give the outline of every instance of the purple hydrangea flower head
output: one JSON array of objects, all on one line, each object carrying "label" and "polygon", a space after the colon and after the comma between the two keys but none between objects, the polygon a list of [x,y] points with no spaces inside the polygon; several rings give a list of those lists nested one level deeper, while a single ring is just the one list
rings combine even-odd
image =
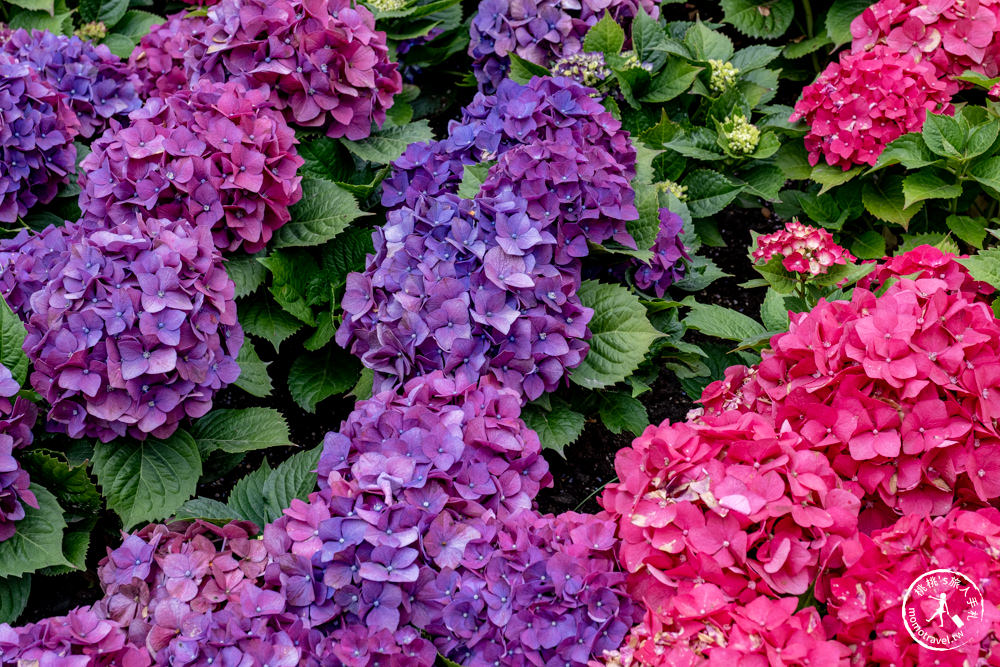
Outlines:
[{"label": "purple hydrangea flower head", "polygon": [[144,107],[130,114],[128,127],[113,123],[112,128],[92,144],[92,151],[82,162],[80,205],[85,226],[96,227],[106,219],[117,225],[139,214],[185,220],[212,228],[215,242],[221,249],[230,251],[242,247],[253,254],[263,248],[276,230],[290,219],[289,207],[301,198],[301,177],[295,172],[304,162],[295,149],[296,139],[281,115],[268,107],[269,93],[266,88],[247,90],[240,84],[203,81],[192,90],[179,92],[166,98],[151,98]]},{"label": "purple hydrangea flower head", "polygon": [[373,123],[381,126],[402,84],[396,63],[390,62],[385,33],[375,30],[375,18],[367,8],[346,0],[223,0],[208,11],[209,23],[204,42],[210,45],[197,67],[198,75],[218,80],[232,78],[241,80],[249,87],[267,86],[271,94],[271,105],[283,113],[289,124],[319,128],[331,137],[355,140],[369,136]]},{"label": "purple hydrangea flower head", "polygon": [[[104,441],[127,434],[137,438],[169,436],[185,416],[198,417],[209,411],[215,391],[235,380],[240,371],[234,359],[242,344],[242,332],[235,318],[234,285],[225,272],[208,227],[193,226],[184,221],[140,217],[131,222],[93,230],[80,227],[69,242],[61,266],[19,312],[26,320],[25,349],[33,363],[32,386],[53,406],[48,414],[49,428],[76,437],[97,437]],[[43,244],[26,243],[27,251],[48,251]]]},{"label": "purple hydrangea flower head", "polygon": [[31,430],[37,418],[37,410],[34,404],[23,398],[14,398],[21,388],[6,366],[0,365],[0,543],[15,535],[17,522],[25,517],[24,504],[38,509],[37,499],[29,488],[30,482],[29,476],[21,467],[15,455],[16,451],[31,444],[33,438]]},{"label": "purple hydrangea flower head", "polygon": [[560,59],[581,53],[584,35],[607,11],[620,25],[629,26],[640,6],[653,18],[660,16],[657,0],[584,0],[580,1],[548,0],[481,0],[470,26],[470,42],[468,53],[473,59],[474,71],[482,91],[492,93],[506,77],[510,67],[510,53],[547,68]]},{"label": "purple hydrangea flower head", "polygon": [[119,58],[111,53],[107,46],[94,44],[77,36],[56,35],[48,31],[20,29],[0,37],[5,52],[28,64],[53,88],[66,96],[66,103],[80,121],[80,135],[87,138],[100,134],[107,127],[109,119],[115,118],[123,122],[128,114],[141,106],[141,100],[138,94],[139,80]]},{"label": "purple hydrangea flower head", "polygon": [[4,170],[0,175],[0,222],[13,222],[36,204],[50,202],[75,168],[76,152],[73,140],[80,130],[80,122],[67,105],[65,94],[55,89],[40,76],[28,62],[20,61],[3,51],[0,55],[0,149],[3,153]]},{"label": "purple hydrangea flower head", "polygon": [[67,250],[76,226],[67,222],[65,226],[50,225],[40,232],[22,230],[14,237],[0,240],[0,292],[10,308],[25,321],[30,315],[30,299],[32,294],[41,290],[62,268],[68,258]]},{"label": "purple hydrangea flower head", "polygon": [[[437,143],[411,145],[395,165],[397,171],[384,183],[383,204],[391,208],[385,225],[374,233],[375,254],[369,258],[366,272],[349,276],[343,304],[346,316],[336,338],[376,372],[377,388],[386,389],[436,369],[472,382],[488,372],[506,386],[519,388],[527,401],[556,388],[586,355],[590,310],[583,307],[576,293],[581,281],[579,259],[589,252],[588,244],[612,239],[634,247],[624,222],[638,217],[630,181],[634,173],[635,153],[620,126],[581,85],[569,79],[540,78],[525,86],[506,81],[494,96],[478,96],[459,123],[452,124],[449,137]],[[455,194],[465,164],[497,159],[474,200],[462,200]]]},{"label": "purple hydrangea flower head", "polygon": [[648,263],[636,259],[632,262],[635,267],[634,279],[637,286],[644,290],[651,290],[659,297],[663,297],[667,287],[683,277],[686,269],[684,261],[690,259],[682,242],[683,221],[678,215],[662,207],[659,212],[660,227],[654,245],[651,249],[653,256]]},{"label": "purple hydrangea flower head", "polygon": [[164,97],[189,87],[198,61],[203,57],[207,47],[204,37],[210,22],[204,15],[181,12],[168,17],[165,23],[157,25],[141,38],[139,44],[129,57],[129,68],[134,71],[140,82],[140,91],[143,98],[158,96]]}]

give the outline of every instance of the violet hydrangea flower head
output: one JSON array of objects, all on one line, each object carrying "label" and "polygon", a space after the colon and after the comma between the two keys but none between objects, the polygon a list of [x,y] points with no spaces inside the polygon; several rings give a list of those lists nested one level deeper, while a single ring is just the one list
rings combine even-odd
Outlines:
[{"label": "violet hydrangea flower head", "polygon": [[210,46],[196,68],[199,74],[217,80],[231,78],[243,81],[249,88],[268,86],[273,107],[283,113],[289,124],[319,128],[331,137],[357,140],[369,136],[373,122],[380,127],[402,84],[396,63],[390,62],[385,33],[375,30],[375,18],[367,8],[347,0],[224,0],[209,10],[209,26],[204,40]]},{"label": "violet hydrangea flower head", "polygon": [[28,64],[53,88],[66,96],[66,103],[80,121],[80,135],[86,139],[99,134],[107,127],[109,119],[115,118],[123,122],[129,113],[141,106],[138,78],[104,45],[97,45],[75,36],[57,35],[48,31],[19,29],[0,39],[3,51]]},{"label": "violet hydrangea flower head", "polygon": [[263,248],[276,230],[290,220],[289,206],[301,199],[301,177],[295,172],[304,162],[295,149],[296,139],[281,115],[269,108],[267,88],[247,90],[237,81],[224,84],[202,81],[189,91],[178,92],[166,98],[151,98],[144,107],[130,114],[128,127],[116,124],[92,145],[92,151],[82,162],[80,205],[85,225],[100,226],[106,218],[116,225],[140,214],[176,219],[211,227],[216,244],[227,252],[242,247],[253,254]]},{"label": "violet hydrangea flower head", "polygon": [[928,113],[953,113],[950,103],[951,94],[945,81],[939,78],[933,65],[926,61],[915,61],[911,55],[897,52],[880,43],[868,51],[842,52],[838,62],[830,63],[815,82],[806,87],[795,106],[791,121],[804,120],[810,125],[804,140],[811,164],[816,165],[821,158],[828,164],[842,167],[845,171],[858,164],[874,165],[885,146],[903,134],[920,130]]},{"label": "violet hydrangea flower head", "polygon": [[205,34],[209,25],[209,19],[205,16],[182,12],[168,17],[166,22],[152,27],[149,33],[143,36],[129,58],[129,66],[136,74],[140,81],[140,92],[143,98],[154,96],[165,97],[180,90],[188,88],[196,70],[196,65],[207,49]]},{"label": "violet hydrangea flower head", "polygon": [[31,481],[17,459],[15,452],[31,444],[33,439],[32,430],[37,417],[37,409],[33,403],[21,397],[14,398],[21,388],[7,367],[0,365],[0,542],[11,538],[16,532],[16,522],[25,517],[24,505],[38,508],[37,499],[29,487]]},{"label": "violet hydrangea flower head", "polygon": [[654,245],[651,249],[653,256],[649,262],[635,260],[631,262],[635,266],[634,281],[641,290],[652,290],[658,297],[662,298],[667,288],[682,277],[687,269],[684,260],[690,259],[682,242],[683,220],[676,214],[665,208],[660,208],[659,213],[660,226]]},{"label": "violet hydrangea flower head", "polygon": [[492,93],[506,76],[510,66],[510,53],[547,68],[560,59],[576,55],[582,52],[583,39],[589,29],[607,12],[621,25],[629,26],[640,6],[653,18],[660,16],[657,0],[584,0],[580,2],[565,2],[558,0],[482,0],[470,26],[470,42],[468,53],[473,59],[474,70],[482,92]]},{"label": "violet hydrangea flower head", "polygon": [[185,416],[198,417],[210,410],[214,392],[235,380],[240,371],[234,359],[242,344],[242,332],[236,320],[233,283],[226,274],[208,228],[179,221],[140,217],[133,221],[94,230],[84,230],[68,244],[66,264],[31,299],[24,347],[34,365],[30,383],[51,405],[48,428],[77,437],[96,437],[104,441],[127,434],[137,438],[169,436]]},{"label": "violet hydrangea flower head", "polygon": [[41,231],[21,230],[16,236],[0,240],[0,293],[10,308],[25,321],[30,315],[30,299],[32,294],[41,290],[61,270],[68,258],[67,248],[76,230],[75,224],[67,222],[64,226],[50,225]]},{"label": "violet hydrangea flower head", "polygon": [[36,204],[50,202],[55,196],[60,185],[66,183],[75,166],[76,152],[73,139],[79,133],[80,122],[67,105],[65,94],[53,88],[26,62],[22,62],[3,51],[0,55],[0,148],[4,156],[4,169],[0,179],[0,222],[13,222]]}]

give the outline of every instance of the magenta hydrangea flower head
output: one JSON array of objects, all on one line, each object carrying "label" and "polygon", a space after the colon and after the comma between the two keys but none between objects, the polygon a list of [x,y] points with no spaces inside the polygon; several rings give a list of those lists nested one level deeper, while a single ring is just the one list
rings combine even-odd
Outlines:
[{"label": "magenta hydrangea flower head", "polygon": [[139,214],[186,220],[198,226],[210,226],[218,248],[231,251],[241,247],[252,253],[263,248],[276,230],[290,220],[289,206],[301,199],[301,178],[296,171],[304,162],[294,149],[297,141],[281,115],[268,107],[269,93],[266,88],[246,90],[241,84],[201,82],[192,89],[163,98],[151,98],[144,107],[130,114],[129,126],[115,125],[93,144],[92,151],[82,162],[80,205],[85,226],[96,227],[106,219],[117,225]]},{"label": "magenta hydrangea flower head", "polygon": [[683,221],[680,216],[662,207],[659,211],[660,225],[654,246],[650,249],[654,257],[648,262],[633,259],[635,285],[644,290],[651,290],[661,299],[669,286],[683,277],[686,271],[686,265],[684,261],[690,259],[682,241]]},{"label": "magenta hydrangea flower head", "polygon": [[831,234],[825,230],[809,226],[794,220],[785,224],[784,228],[773,233],[757,237],[752,256],[755,262],[766,264],[772,257],[781,256],[783,268],[789,271],[815,277],[827,273],[831,267],[855,262],[857,258],[844,248],[835,243]]},{"label": "magenta hydrangea flower head", "polygon": [[99,134],[108,126],[109,119],[115,118],[123,122],[129,113],[142,105],[138,90],[140,86],[138,79],[105,45],[96,45],[77,36],[56,35],[48,31],[20,29],[0,36],[3,51],[32,67],[46,83],[66,96],[65,101],[80,121],[80,135],[86,139]]},{"label": "magenta hydrangea flower head", "polygon": [[4,169],[0,177],[0,222],[13,222],[36,204],[50,202],[75,168],[76,151],[73,140],[80,130],[80,122],[67,105],[65,94],[56,90],[37,74],[29,63],[20,61],[5,52],[0,54],[0,148],[4,155]]},{"label": "magenta hydrangea flower head", "polygon": [[129,67],[137,76],[140,82],[140,91],[143,98],[158,96],[164,97],[189,87],[198,63],[203,56],[207,47],[205,34],[210,22],[204,15],[181,12],[168,17],[166,22],[152,27],[149,33],[143,36],[129,58]]},{"label": "magenta hydrangea flower head", "polygon": [[402,84],[396,63],[390,62],[385,33],[376,30],[374,17],[368,9],[349,0],[224,0],[209,10],[210,24],[204,42],[210,45],[198,66],[199,74],[218,80],[231,78],[243,81],[249,87],[268,86],[273,107],[283,113],[289,124],[318,128],[330,136],[356,140],[369,136],[373,122],[380,127]]},{"label": "magenta hydrangea flower head", "polygon": [[25,517],[24,505],[38,508],[37,499],[29,488],[30,480],[27,472],[23,470],[15,454],[17,450],[30,445],[33,439],[32,430],[37,417],[37,410],[34,404],[23,398],[15,397],[20,387],[6,367],[0,364],[0,543],[15,535],[17,522]]},{"label": "magenta hydrangea flower head", "polygon": [[816,165],[821,158],[829,165],[841,166],[845,171],[858,164],[874,165],[887,144],[904,134],[920,130],[928,113],[953,113],[948,85],[938,77],[933,65],[926,61],[916,61],[907,53],[900,54],[884,44],[867,51],[843,52],[838,62],[829,64],[815,82],[806,87],[793,112],[791,120],[805,120],[809,128],[804,140],[811,164]]},{"label": "magenta hydrangea flower head", "polygon": [[48,428],[77,437],[96,437],[104,441],[128,434],[136,438],[169,436],[185,416],[198,417],[210,410],[214,393],[235,380],[240,371],[234,359],[242,344],[242,332],[236,320],[234,285],[225,272],[207,227],[162,219],[140,217],[133,221],[94,230],[81,229],[68,245],[66,262],[31,299],[26,323],[27,331],[24,348],[33,363],[32,386],[50,405]]},{"label": "magenta hydrangea flower head", "polygon": [[557,0],[481,0],[470,26],[470,44],[468,50],[480,88],[483,92],[492,93],[507,76],[510,65],[510,53],[547,68],[562,58],[573,56],[582,52],[583,39],[589,29],[608,12],[621,25],[630,25],[640,6],[653,18],[659,18],[659,9],[657,0],[584,0],[580,2],[564,2]]}]

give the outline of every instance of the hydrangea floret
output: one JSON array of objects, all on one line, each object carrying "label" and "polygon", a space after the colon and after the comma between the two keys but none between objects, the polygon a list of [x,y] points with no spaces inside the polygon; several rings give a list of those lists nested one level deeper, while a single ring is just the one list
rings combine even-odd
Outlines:
[{"label": "hydrangea floret", "polygon": [[0,222],[12,222],[25,215],[33,206],[50,202],[75,168],[76,150],[72,140],[79,134],[80,122],[66,103],[66,95],[54,88],[28,64],[3,51],[0,55],[0,150],[3,154],[4,169],[0,177]]},{"label": "hydrangea floret", "polygon": [[710,73],[709,88],[715,95],[720,95],[731,88],[737,81],[740,70],[734,66],[731,62],[714,59],[709,59]]},{"label": "hydrangea floret", "polygon": [[688,187],[670,180],[666,180],[657,183],[655,186],[660,191],[670,193],[680,201],[687,201],[688,195]]},{"label": "hydrangea floret", "polygon": [[761,134],[759,128],[752,124],[744,114],[734,114],[725,118],[722,124],[722,129],[731,151],[736,154],[751,155],[757,148]]},{"label": "hydrangea floret", "polygon": [[30,487],[30,478],[17,459],[16,451],[30,445],[33,440],[32,430],[37,417],[37,409],[33,403],[16,395],[20,388],[9,370],[0,363],[0,543],[10,538],[16,533],[17,522],[25,517],[25,505],[38,509],[38,502]]},{"label": "hydrangea floret", "polygon": [[782,257],[782,265],[788,271],[800,274],[805,278],[814,277],[827,273],[831,267],[855,262],[856,258],[847,250],[836,243],[829,231],[806,225],[796,220],[784,224],[784,228],[770,234],[757,236],[751,256],[756,263],[766,264],[775,256]]},{"label": "hydrangea floret", "polygon": [[203,40],[208,46],[196,68],[196,75],[218,81],[233,79],[241,81],[249,88],[265,86],[270,90],[270,105],[283,113],[288,124],[318,128],[331,137],[358,140],[370,135],[373,124],[381,126],[396,94],[401,91],[402,81],[396,64],[390,61],[385,33],[375,30],[375,18],[368,9],[349,0],[223,0],[208,10],[209,23]]},{"label": "hydrangea floret", "polygon": [[378,12],[388,12],[402,10],[407,4],[407,0],[368,0],[367,4],[368,4]]},{"label": "hydrangea floret", "polygon": [[[210,411],[214,392],[233,382],[240,373],[235,358],[242,344],[242,331],[237,323],[233,283],[223,268],[208,227],[141,216],[132,221],[91,230],[81,227],[69,242],[61,266],[30,298],[30,307],[19,314],[27,316],[24,348],[33,364],[30,384],[49,403],[48,428],[74,437],[95,437],[105,441],[127,434],[138,439],[170,436],[185,416],[198,417]],[[27,243],[26,248],[41,254],[35,265],[49,263],[47,242]]]},{"label": "hydrangea floret", "polygon": [[553,76],[563,76],[572,78],[583,85],[591,87],[595,87],[611,75],[611,70],[606,66],[603,53],[591,52],[582,52],[562,57],[553,64],[552,71]]},{"label": "hydrangea floret", "polygon": [[76,36],[57,35],[48,31],[19,29],[0,36],[3,51],[31,67],[47,83],[65,96],[65,103],[76,115],[80,124],[79,134],[86,139],[101,134],[108,126],[110,119],[125,121],[128,114],[142,105],[138,92],[140,85],[136,76],[129,71],[125,64],[104,45],[96,45],[86,39]]},{"label": "hydrangea floret", "polygon": [[93,143],[91,153],[82,161],[80,205],[84,224],[96,228],[107,220],[116,225],[139,215],[187,220],[193,224],[209,226],[220,249],[231,251],[241,247],[251,253],[262,250],[277,229],[290,220],[289,206],[301,199],[301,178],[296,171],[304,162],[295,149],[297,140],[282,116],[269,107],[270,92],[265,88],[246,90],[237,81],[225,84],[202,81],[193,88],[164,98],[155,97],[130,115],[127,127],[114,123],[111,130]]}]

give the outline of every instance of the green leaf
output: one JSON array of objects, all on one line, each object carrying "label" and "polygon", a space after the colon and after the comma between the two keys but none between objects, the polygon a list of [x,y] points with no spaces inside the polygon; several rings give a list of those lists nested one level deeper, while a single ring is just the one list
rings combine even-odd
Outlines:
[{"label": "green leaf", "polygon": [[276,467],[265,482],[262,490],[272,512],[269,520],[277,519],[285,509],[289,507],[293,499],[305,499],[316,487],[317,482],[316,469],[324,446],[320,445],[312,449],[299,452],[292,456]]},{"label": "green leaf", "polygon": [[736,52],[730,60],[731,64],[743,73],[764,67],[780,56],[782,52],[781,48],[777,47],[757,44],[745,47]]},{"label": "green leaf", "polygon": [[608,12],[605,12],[604,17],[599,21],[587,32],[583,44],[583,52],[600,52],[606,56],[619,54],[624,46],[625,38],[625,32],[622,27],[617,24]]},{"label": "green leaf", "polygon": [[991,148],[1000,133],[1000,122],[992,118],[984,123],[973,127],[969,134],[965,149],[964,154],[967,159],[979,156]]},{"label": "green leaf", "polygon": [[631,395],[619,392],[600,393],[601,403],[599,410],[600,418],[609,431],[615,434],[619,434],[626,430],[637,436],[641,434],[649,424],[649,418],[645,406]]},{"label": "green leaf", "polygon": [[521,416],[524,420],[526,425],[537,433],[543,448],[554,450],[561,456],[565,457],[564,448],[578,439],[584,429],[585,423],[584,415],[570,408],[568,404],[555,398],[550,410],[536,403],[528,404],[522,411]]},{"label": "green leaf", "polygon": [[512,51],[507,54],[511,62],[508,77],[514,81],[521,84],[527,84],[534,76],[547,76],[551,73],[545,67],[524,59]]},{"label": "green leaf", "polygon": [[4,299],[0,297],[0,362],[11,372],[13,379],[23,386],[26,380],[29,367],[29,361],[22,348],[26,332],[21,320],[14,314]]},{"label": "green leaf", "polygon": [[98,514],[102,507],[101,497],[85,466],[81,464],[73,465],[62,459],[59,453],[45,449],[33,448],[18,455],[21,462],[33,481],[53,490],[59,504],[67,512],[78,517],[89,517]]},{"label": "green leaf", "polygon": [[1000,156],[994,156],[978,162],[972,165],[969,171],[970,175],[978,182],[994,190],[1000,190]]},{"label": "green leaf", "polygon": [[364,215],[359,208],[354,196],[333,182],[324,179],[307,177],[302,180],[303,199],[291,208],[291,220],[276,231],[272,247],[303,246],[319,245],[334,238],[348,227],[350,222]]},{"label": "green leaf", "polygon": [[129,0],[80,0],[79,7],[80,15],[84,22],[92,22],[97,21],[102,22],[109,28],[115,26],[123,17],[128,10]]},{"label": "green leaf", "polygon": [[265,484],[273,471],[265,459],[257,470],[244,477],[235,484],[228,497],[227,504],[241,518],[252,522],[261,528],[274,519],[271,514],[270,503],[263,495]]},{"label": "green leaf", "polygon": [[124,35],[116,33],[109,33],[102,41],[102,45],[107,46],[112,53],[122,59],[127,59],[136,48],[136,42],[130,38]]},{"label": "green leaf", "polygon": [[826,32],[832,42],[837,46],[851,42],[853,38],[850,29],[851,22],[871,4],[870,0],[835,0],[826,14]]},{"label": "green leaf", "polygon": [[638,13],[632,21],[631,32],[633,47],[641,62],[649,64],[654,72],[658,70],[665,64],[669,54],[664,49],[667,39],[662,27],[657,20],[651,18],[640,4]]},{"label": "green leaf", "polygon": [[812,167],[809,163],[807,153],[802,142],[789,141],[784,143],[774,157],[773,161],[787,179],[794,180],[804,180],[810,178]]},{"label": "green leaf", "polygon": [[641,102],[654,103],[663,103],[675,98],[689,89],[699,73],[703,69],[679,58],[671,58],[666,63],[665,67],[654,77],[645,94],[639,98]]},{"label": "green leaf", "polygon": [[265,280],[267,273],[265,266],[259,262],[254,255],[242,255],[225,258],[224,266],[230,278],[235,282],[235,298],[241,298],[253,293]]},{"label": "green leaf", "polygon": [[1000,248],[992,248],[987,250],[983,250],[976,254],[966,258],[961,258],[957,260],[961,264],[966,267],[974,279],[985,282],[995,287],[1000,288]]},{"label": "green leaf", "polygon": [[360,369],[357,359],[336,348],[329,347],[317,353],[304,354],[296,358],[289,371],[288,387],[293,399],[307,412],[314,413],[318,403],[327,398],[348,391],[357,381]]},{"label": "green leaf", "polygon": [[862,169],[859,166],[846,171],[840,168],[821,163],[813,167],[810,178],[822,186],[818,194],[822,195],[833,188],[846,183],[861,173]]},{"label": "green leaf", "polygon": [[26,11],[18,11],[10,17],[9,23],[10,29],[47,30],[56,34],[68,34],[73,30],[72,15],[69,11],[55,13],[53,16],[47,11]]},{"label": "green leaf", "polygon": [[884,237],[879,233],[873,230],[869,230],[856,237],[850,247],[851,252],[860,259],[880,259],[886,256],[886,245]]},{"label": "green leaf", "polygon": [[917,169],[933,164],[940,159],[930,151],[920,133],[911,133],[901,136],[889,144],[879,157],[873,171],[896,164],[901,164],[908,169]]},{"label": "green leaf", "polygon": [[[656,186],[640,183],[634,180],[633,185],[635,192],[635,204],[640,216],[637,220],[626,221],[626,226],[629,233],[636,242],[636,247],[641,251],[648,251],[655,243],[659,231],[660,223],[659,219],[660,199],[658,190]],[[649,254],[645,261],[653,256]]]},{"label": "green leaf", "polygon": [[492,161],[473,165],[464,165],[463,170],[463,176],[457,192],[458,196],[464,198],[471,199],[475,198],[478,194],[482,185],[485,181],[490,168],[495,162]]},{"label": "green leaf", "polygon": [[216,409],[192,423],[191,434],[203,453],[220,449],[226,452],[237,453],[280,446],[291,446],[288,427],[285,419],[279,411],[273,408],[252,407],[240,409]]},{"label": "green leaf", "polygon": [[910,220],[924,204],[919,202],[907,207],[902,189],[902,177],[894,175],[877,181],[871,180],[865,182],[862,189],[862,201],[866,209],[873,215],[881,220],[899,225],[906,229]]},{"label": "green leaf", "polygon": [[824,47],[832,44],[831,38],[824,34],[818,34],[813,37],[796,42],[789,43],[781,53],[786,58],[792,60],[798,59],[815,52]]},{"label": "green leaf", "polygon": [[178,520],[195,520],[199,519],[221,523],[244,518],[240,513],[224,503],[208,498],[199,497],[186,501],[173,515]]},{"label": "green leaf", "polygon": [[[784,185],[786,178],[780,168],[774,165],[765,163],[757,163],[749,169],[741,172],[737,175],[746,185],[747,194],[755,195],[769,201],[774,201],[778,200],[781,187]],[[774,138],[774,134],[764,135]]]},{"label": "green leaf", "polygon": [[114,26],[115,32],[129,38],[134,42],[138,43],[142,37],[146,35],[154,26],[162,24],[166,21],[163,17],[157,15],[149,12],[134,9],[125,12],[121,20]]},{"label": "green leaf", "polygon": [[284,310],[310,326],[315,326],[316,322],[314,315],[307,301],[307,294],[309,279],[318,272],[318,267],[312,257],[307,254],[276,250],[266,257],[257,258],[257,261],[263,265],[271,272],[272,278],[271,285],[269,289],[275,300]]},{"label": "green leaf", "polygon": [[0,578],[0,623],[14,624],[23,611],[27,604],[31,588],[31,574],[26,574],[19,577],[10,577]]},{"label": "green leaf", "polygon": [[939,114],[928,114],[922,132],[922,136],[929,149],[936,154],[944,157],[957,158],[962,158],[966,142],[966,134],[958,120],[953,117]]},{"label": "green leaf", "polygon": [[364,139],[356,141],[341,140],[344,146],[350,151],[364,160],[378,164],[388,164],[400,157],[408,145],[412,143],[429,141],[433,140],[433,133],[427,120],[420,120],[408,124],[402,127],[398,126],[379,131]]},{"label": "green leaf", "polygon": [[728,61],[734,52],[732,41],[726,36],[720,32],[713,30],[698,20],[687,29],[684,38],[684,43],[694,60],[704,62],[712,60]]},{"label": "green leaf", "polygon": [[946,252],[958,254],[959,250],[957,243],[947,235],[936,233],[920,233],[922,234],[904,235],[901,238],[902,243],[897,249],[895,254],[898,255],[914,249],[922,245],[930,245],[938,248]]},{"label": "green leaf", "polygon": [[63,553],[63,534],[67,524],[55,496],[39,485],[32,483],[29,488],[38,501],[38,509],[24,504],[25,516],[16,524],[16,531],[12,537],[0,543],[0,577],[17,577],[47,567],[68,564]]},{"label": "green leaf", "polygon": [[690,292],[697,292],[706,288],[717,279],[731,277],[731,275],[723,271],[710,259],[699,256],[694,256],[688,266],[688,270],[683,278],[672,284],[679,289]]},{"label": "green leaf", "polygon": [[320,314],[317,319],[317,327],[315,331],[303,344],[304,348],[311,351],[316,351],[323,347],[331,341],[335,335],[337,326],[334,321],[334,317],[332,311],[328,311]]},{"label": "green leaf", "polygon": [[282,342],[302,327],[301,321],[281,308],[269,296],[258,297],[238,303],[239,321],[246,332],[259,337],[271,343],[276,351]]},{"label": "green leaf", "polygon": [[786,304],[784,297],[774,290],[768,289],[760,309],[761,320],[767,331],[776,332],[787,331],[790,325],[789,309]]},{"label": "green leaf", "polygon": [[929,199],[953,199],[959,197],[963,191],[961,183],[953,180],[953,176],[946,172],[940,173],[930,170],[920,170],[905,176],[902,185],[904,197],[904,208],[908,208],[917,202]]},{"label": "green leaf", "polygon": [[795,10],[792,0],[773,0],[761,2],[756,2],[752,0],[722,0],[721,4],[724,12],[723,21],[731,24],[740,32],[750,37],[765,39],[776,39],[785,33],[794,18]]},{"label": "green leaf", "polygon": [[361,371],[358,381],[347,395],[357,400],[364,400],[370,398],[373,392],[374,376],[372,369],[365,367]]},{"label": "green leaf", "polygon": [[986,237],[986,229],[988,222],[984,217],[973,217],[957,215],[949,215],[946,219],[946,223],[949,229],[960,239],[972,246],[981,249]]},{"label": "green leaf", "polygon": [[97,443],[91,465],[111,509],[121,517],[125,528],[129,529],[139,523],[166,518],[186,501],[194,495],[198,479],[202,472],[202,464],[197,443],[186,431],[179,430],[165,440],[151,438],[141,442],[118,439],[110,443]]},{"label": "green leaf", "polygon": [[706,335],[736,341],[740,341],[764,334],[766,330],[761,324],[746,315],[725,307],[711,304],[701,304],[696,302],[693,297],[687,297],[681,303],[691,308],[683,322],[688,328],[695,329]]},{"label": "green leaf", "polygon": [[697,218],[710,216],[719,212],[732,202],[743,188],[743,185],[717,171],[704,169],[699,169],[689,173],[681,183],[688,188],[687,205],[693,217]]},{"label": "green leaf", "polygon": [[28,10],[37,11],[42,11],[46,12],[50,15],[54,15],[54,0],[9,0],[10,4],[18,6]]},{"label": "green leaf", "polygon": [[448,8],[458,3],[461,0],[434,0],[425,4],[416,4],[398,10],[380,11],[372,6],[377,20],[389,18],[407,18],[411,20],[425,17]]},{"label": "green leaf", "polygon": [[590,349],[580,366],[571,373],[571,380],[582,387],[597,389],[623,381],[639,366],[653,341],[662,336],[646,319],[646,311],[636,296],[623,286],[603,284],[593,280],[583,281],[578,293],[584,306],[594,309],[594,315],[589,326],[593,336],[590,341]]},{"label": "green leaf", "polygon": [[267,369],[268,363],[263,362],[259,357],[252,342],[245,339],[236,360],[241,370],[240,375],[234,384],[252,395],[259,397],[265,397],[270,395],[273,388]]},{"label": "green leaf", "polygon": [[85,571],[87,555],[91,544],[91,537],[96,521],[96,516],[89,520],[74,524],[63,534],[62,549],[66,562],[62,564],[47,567],[39,571],[42,574],[49,576],[64,574],[75,571]]}]

